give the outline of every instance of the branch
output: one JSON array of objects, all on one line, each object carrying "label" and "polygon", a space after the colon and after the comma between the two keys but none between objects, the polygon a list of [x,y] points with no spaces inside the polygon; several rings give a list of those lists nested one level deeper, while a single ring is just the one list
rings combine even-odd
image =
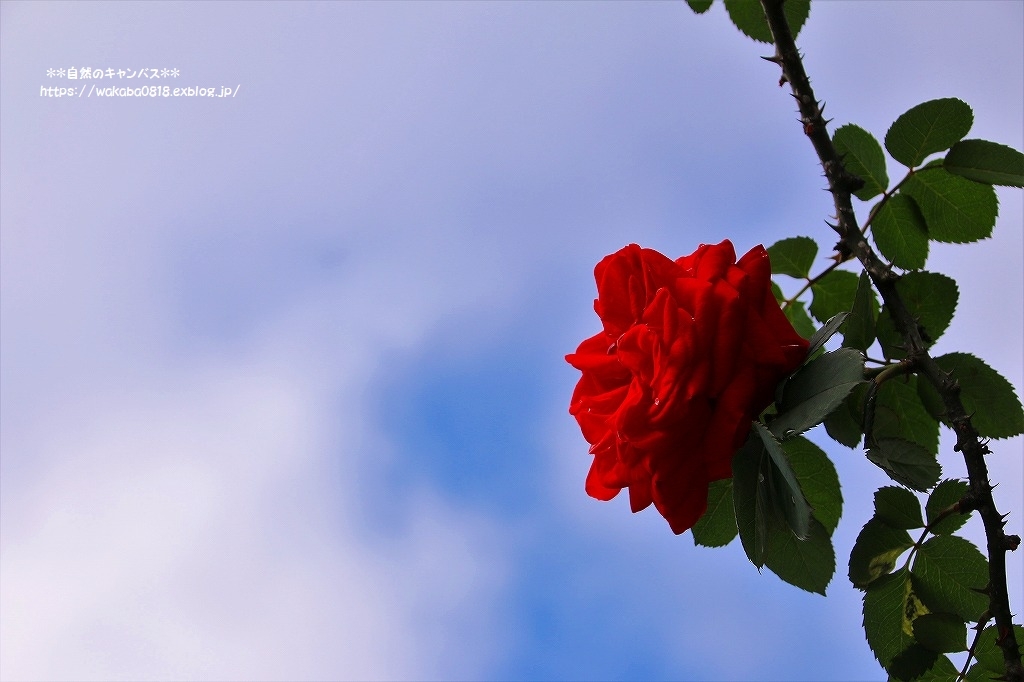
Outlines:
[{"label": "branch", "polygon": [[857,257],[878,291],[907,347],[909,360],[920,374],[933,385],[942,398],[947,417],[957,437],[955,449],[963,454],[970,485],[969,499],[963,511],[977,510],[984,524],[989,562],[989,611],[995,619],[998,634],[997,641],[1003,653],[1006,681],[1024,682],[1024,667],[1012,623],[1006,579],[1005,552],[1016,550],[1021,538],[1004,534],[1004,519],[995,506],[984,455],[991,452],[974,427],[959,397],[959,385],[952,377],[944,373],[929,354],[919,326],[908,310],[895,286],[898,276],[874,253],[858,226],[852,205],[851,194],[863,185],[863,181],[847,172],[827,130],[827,122],[812,89],[783,10],[784,0],[761,0],[776,47],[775,56],[765,58],[781,66],[783,75],[780,84],[788,82],[797,101],[805,134],[809,137],[820,160],[836,209],[836,224],[832,226],[841,238],[835,247],[843,259]]}]

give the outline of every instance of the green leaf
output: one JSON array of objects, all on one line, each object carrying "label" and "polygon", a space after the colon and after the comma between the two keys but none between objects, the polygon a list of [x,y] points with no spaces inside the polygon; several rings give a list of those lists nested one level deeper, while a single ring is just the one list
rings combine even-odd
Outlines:
[{"label": "green leaf", "polygon": [[963,620],[953,615],[940,613],[931,613],[920,616],[913,621],[913,631],[915,639],[929,650],[940,653],[948,653],[964,651],[967,649],[966,640],[966,625]]},{"label": "green leaf", "polygon": [[822,422],[832,411],[838,407],[855,386],[863,380],[863,356],[855,349],[841,348],[835,351],[823,354],[798,370],[784,385],[782,399],[778,405],[779,413],[770,425],[771,432],[777,437],[783,439],[800,433]]},{"label": "green leaf", "polygon": [[835,572],[835,556],[829,533],[817,519],[811,519],[807,538],[802,541],[789,532],[778,532],[771,535],[765,565],[784,581],[807,591],[824,595],[828,584]]},{"label": "green leaf", "polygon": [[941,475],[941,468],[934,456],[918,444],[898,438],[884,438],[876,441],[867,451],[867,458],[881,468],[894,480],[908,487],[922,492],[932,487]]},{"label": "green leaf", "polygon": [[811,514],[811,509],[801,489],[784,451],[779,443],[760,421],[754,423],[755,430],[771,460],[771,477],[768,483],[773,505],[781,509],[788,526],[797,538],[802,540],[808,537]]},{"label": "green leaf", "polygon": [[[895,680],[919,682],[919,680],[927,679],[926,675],[938,665],[939,654],[918,643],[913,643],[895,657],[889,667],[889,679]],[[918,615],[919,619],[925,615]],[[947,682],[955,682],[953,679]]]},{"label": "green leaf", "polygon": [[770,287],[775,298],[778,303],[782,304],[786,299],[784,294],[779,286],[775,281],[771,281]]},{"label": "green leaf", "polygon": [[713,4],[713,0],[686,0],[690,8],[697,14],[702,14],[708,10]]},{"label": "green leaf", "polygon": [[897,193],[880,206],[872,219],[871,228],[875,243],[880,253],[895,266],[907,270],[916,270],[924,267],[929,252],[927,227],[923,215],[913,199],[902,193]]},{"label": "green leaf", "polygon": [[923,528],[925,524],[922,517],[920,504],[915,496],[905,489],[892,486],[885,486],[876,491],[874,496],[875,516],[890,527],[900,529],[910,529]]},{"label": "green leaf", "polygon": [[939,433],[939,423],[923,406],[916,387],[917,377],[910,376],[887,381],[879,388],[876,400],[873,433],[876,439],[887,438],[903,438],[922,446],[933,456],[938,455]]},{"label": "green leaf", "polygon": [[798,278],[807,278],[818,250],[816,242],[808,237],[800,236],[781,240],[767,248],[771,265],[771,274],[783,274]]},{"label": "green leaf", "polygon": [[844,335],[843,345],[849,347],[864,351],[873,344],[875,337],[875,328],[879,305],[872,288],[871,282],[866,272],[862,272],[858,280],[858,284],[851,312],[843,325]]},{"label": "green leaf", "polygon": [[728,545],[737,535],[737,531],[733,500],[733,482],[731,478],[712,482],[709,486],[708,501],[708,507],[705,513],[692,528],[692,534],[695,545],[710,547],[718,547]]},{"label": "green leaf", "polygon": [[927,232],[930,239],[940,242],[953,243],[967,243],[990,237],[998,215],[998,200],[994,189],[989,185],[980,184],[952,174],[940,167],[931,167],[912,175],[902,186],[901,191],[911,197],[919,208],[925,220]]},{"label": "green leaf", "polygon": [[843,163],[847,171],[864,180],[864,187],[854,193],[858,199],[865,201],[884,192],[887,188],[889,182],[886,170],[885,156],[881,146],[871,134],[858,126],[852,124],[848,124],[836,129],[833,140],[836,149],[843,158]]},{"label": "green leaf", "polygon": [[961,680],[953,680],[950,682],[991,682],[996,678],[995,674],[988,670],[982,665],[976,663],[969,668],[966,676]]},{"label": "green leaf", "polygon": [[978,182],[998,185],[1018,187],[1024,186],[1024,154],[1010,147],[990,141],[973,139],[961,141],[952,146],[943,163],[944,168],[951,173]]},{"label": "green leaf", "polygon": [[[975,656],[979,664],[983,669],[1000,676],[1005,674],[1004,662],[1002,650],[997,644],[998,628],[995,624],[983,629],[978,638],[975,650]],[[1015,637],[1019,646],[1024,645],[1024,627],[1014,624]],[[992,676],[988,676],[982,679],[991,680]]]},{"label": "green leaf", "polygon": [[[774,40],[760,3],[753,0],[725,0],[725,7],[733,23],[746,35],[760,42],[771,44]],[[808,17],[810,9],[810,0],[787,0],[782,7],[793,36],[796,37]]]},{"label": "green leaf", "polygon": [[807,358],[809,361],[819,349],[824,347],[828,340],[837,332],[850,314],[846,312],[840,312],[831,318],[819,329],[810,337]]},{"label": "green leaf", "polygon": [[906,569],[902,569],[874,582],[865,592],[863,610],[863,622],[867,641],[875,656],[884,667],[888,668],[895,658],[914,644],[913,633],[913,620],[929,612],[916,595],[913,589],[910,577]]},{"label": "green leaf", "polygon": [[[951,375],[960,385],[960,399],[967,413],[971,416],[972,424],[982,437],[995,438],[1013,437],[1024,432],[1024,411],[1012,385],[993,369],[975,356],[965,353],[951,353],[934,359],[940,368]],[[933,416],[950,425],[944,417],[945,409],[938,394],[928,381],[921,381],[918,387],[923,403]]]},{"label": "green leaf", "polygon": [[802,437],[795,437],[786,441],[782,445],[804,496],[811,508],[813,517],[818,520],[830,535],[835,531],[842,514],[843,500],[838,476],[834,465],[823,450],[810,441]]},{"label": "green leaf", "polygon": [[870,519],[860,532],[851,551],[848,570],[848,576],[852,584],[862,590],[873,582],[892,571],[898,558],[915,543],[905,529],[894,528],[876,516]]},{"label": "green leaf", "polygon": [[815,332],[815,325],[806,311],[805,304],[801,301],[793,301],[784,309],[784,313],[796,332],[805,338],[811,338]]},{"label": "green leaf", "polygon": [[768,548],[769,534],[785,528],[781,510],[774,507],[770,498],[771,462],[762,442],[753,430],[744,445],[735,454],[732,461],[733,479],[733,494],[736,522],[742,546],[749,559],[759,570],[764,564]]},{"label": "green leaf", "polygon": [[[941,512],[960,501],[969,490],[969,485],[963,481],[952,479],[948,479],[939,483],[931,493],[926,504],[926,515],[929,526],[938,517]],[[970,514],[953,513],[931,528],[931,532],[936,535],[950,535],[965,524],[969,518]]]},{"label": "green leaf", "polygon": [[820,322],[825,322],[840,312],[847,312],[852,309],[858,284],[858,276],[852,272],[840,270],[833,270],[823,277],[811,287],[813,297],[810,309],[810,314]]},{"label": "green leaf", "polygon": [[850,448],[855,448],[859,445],[863,432],[863,416],[862,409],[864,396],[868,382],[862,382],[855,387],[839,407],[829,414],[823,422],[827,433],[832,439]]},{"label": "green leaf", "polygon": [[[921,271],[904,274],[896,283],[896,287],[911,317],[916,320],[924,340],[930,344],[938,340],[948,327],[954,314],[958,300],[958,288],[954,280],[942,274]],[[897,332],[888,308],[884,307],[879,316],[877,327],[877,334],[885,356],[892,358],[904,358],[907,352],[901,347],[904,341],[901,335]]]},{"label": "green leaf", "polygon": [[957,536],[944,535],[931,538],[920,546],[911,570],[915,587],[921,598],[931,611],[957,614],[963,621],[976,622],[988,606],[988,598],[975,590],[984,589],[988,582],[988,562],[976,547],[968,541]]},{"label": "green leaf", "polygon": [[885,137],[885,147],[893,158],[909,168],[917,167],[930,154],[947,149],[960,140],[968,133],[973,123],[973,112],[965,102],[954,98],[945,98],[929,101],[915,106],[899,117],[888,130]]}]

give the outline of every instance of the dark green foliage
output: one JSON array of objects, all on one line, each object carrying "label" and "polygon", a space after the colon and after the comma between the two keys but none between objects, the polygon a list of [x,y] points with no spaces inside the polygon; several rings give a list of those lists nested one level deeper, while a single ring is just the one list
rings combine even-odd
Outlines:
[{"label": "dark green foliage", "polygon": [[847,312],[852,309],[858,283],[858,276],[852,272],[840,270],[833,270],[816,282],[811,288],[813,297],[810,309],[811,315],[820,322],[825,322],[840,312]]},{"label": "dark green foliage", "polygon": [[917,172],[904,183],[901,191],[912,198],[924,217],[929,238],[936,241],[951,243],[967,243],[990,237],[998,214],[998,201],[994,189],[989,185],[980,184],[952,174],[942,167],[934,166]]},{"label": "dark green foliage", "polygon": [[916,388],[918,377],[909,376],[890,380],[879,387],[875,404],[873,435],[876,439],[893,438],[903,438],[919,445],[933,456],[938,455],[939,433],[939,422],[923,407]]},{"label": "dark green foliage", "polygon": [[773,274],[783,274],[797,278],[807,278],[818,250],[816,242],[808,237],[793,237],[779,241],[767,248]]},{"label": "dark green foliage", "polygon": [[899,529],[909,529],[922,528],[924,523],[919,502],[914,494],[905,489],[891,486],[885,486],[876,491],[874,498],[875,516],[887,525]]},{"label": "dark green foliage", "polygon": [[[896,287],[909,313],[922,331],[922,338],[929,345],[939,339],[948,327],[953,317],[958,300],[958,288],[954,280],[944,275],[922,271],[907,273],[896,283]],[[879,342],[887,358],[906,358],[903,336],[897,331],[887,307],[883,307],[877,322],[876,329]]]},{"label": "dark green foliage", "polygon": [[889,573],[895,568],[896,560],[914,544],[907,530],[890,526],[876,515],[862,529],[851,552],[848,576],[854,585],[862,589]]},{"label": "dark green foliage", "polygon": [[868,459],[880,467],[894,480],[917,491],[925,491],[934,486],[941,474],[941,468],[934,455],[918,444],[901,438],[881,438],[872,443],[866,454]]},{"label": "dark green foliage", "polygon": [[[747,36],[764,43],[772,43],[772,35],[760,3],[755,0],[724,0],[726,9],[732,22]],[[810,0],[787,0],[783,8],[787,21],[794,36],[796,36],[807,19],[810,9]]]},{"label": "dark green foliage", "polygon": [[834,135],[833,142],[838,152],[842,157],[846,170],[864,180],[864,186],[854,193],[859,200],[866,201],[884,192],[888,186],[885,157],[881,146],[871,134],[858,126],[851,124],[847,124],[837,129]]},{"label": "dark green foliage", "polygon": [[954,513],[935,525],[931,525],[941,512],[958,502],[968,493],[969,487],[966,482],[958,480],[945,480],[938,484],[930,494],[926,504],[926,512],[927,522],[931,526],[930,531],[934,534],[951,534],[964,525],[969,518],[969,514]]},{"label": "dark green foliage", "polygon": [[924,218],[916,204],[909,196],[900,193],[893,196],[879,207],[871,223],[871,228],[875,243],[880,253],[895,266],[907,270],[916,270],[924,267],[929,252],[927,227]]},{"label": "dark green foliage", "polygon": [[[951,353],[935,359],[940,368],[951,375],[960,385],[960,398],[967,413],[971,415],[972,423],[982,437],[997,438],[1013,437],[1024,432],[1024,411],[1012,385],[1003,377],[977,357],[966,353]],[[928,382],[919,382],[918,387],[923,403],[933,416],[945,421],[945,409],[937,392]]]},{"label": "dark green foliage", "polygon": [[1024,186],[1024,154],[1010,147],[989,141],[973,139],[960,141],[954,145],[944,159],[943,166],[948,172],[982,183],[1018,187]]},{"label": "dark green foliage", "polygon": [[708,509],[691,530],[695,545],[710,547],[726,546],[736,537],[737,532],[733,500],[733,479],[727,479],[712,482],[709,487]]},{"label": "dark green foliage", "polygon": [[713,3],[713,0],[686,0],[690,8],[697,14],[702,14],[708,10]]},{"label": "dark green foliage", "polygon": [[988,584],[988,562],[975,546],[965,539],[955,536],[936,536],[926,541],[919,549],[912,569],[915,587],[930,610],[956,614],[966,621],[975,622],[988,607],[988,598],[979,592]]},{"label": "dark green foliage", "polygon": [[931,154],[948,149],[968,133],[973,123],[973,113],[970,107],[960,99],[946,98],[926,102],[912,108],[898,118],[889,129],[885,137],[885,146],[892,157],[909,168],[917,167]]}]

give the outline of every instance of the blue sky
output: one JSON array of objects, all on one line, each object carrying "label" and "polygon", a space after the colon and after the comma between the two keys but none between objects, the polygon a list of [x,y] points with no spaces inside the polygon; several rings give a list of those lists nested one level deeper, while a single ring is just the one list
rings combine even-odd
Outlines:
[{"label": "blue sky", "polygon": [[[750,566],[738,545],[709,551],[673,534],[653,509],[633,516],[624,498],[601,504],[582,492],[590,456],[566,405],[578,375],[562,358],[596,330],[592,268],[601,257],[632,241],[677,256],[730,237],[739,251],[801,233],[828,244],[829,197],[775,67],[757,58],[769,50],[737,33],[719,5],[701,17],[677,3],[6,3],[0,4],[0,410],[0,677],[7,679],[532,679],[862,680],[883,678],[862,637],[858,594],[845,578],[845,560],[884,476],[857,452],[831,447],[848,502],[835,539],[839,568],[826,598],[801,592]],[[971,136],[1024,145],[1024,4],[1017,2],[834,2],[817,2],[799,41],[815,86],[838,125],[853,121],[880,137],[899,113],[928,98],[959,96],[976,110]],[[1022,388],[1022,193],[1002,189],[995,238],[967,247],[934,247],[928,267],[959,280],[961,308],[936,352],[973,351]],[[40,98],[48,68],[179,69],[170,86],[241,86],[229,99]],[[990,461],[1000,506],[1021,532],[1022,440],[997,441]],[[1021,557],[1011,557],[1014,612],[1023,611]],[[963,470],[946,440],[941,460],[951,477]]]}]

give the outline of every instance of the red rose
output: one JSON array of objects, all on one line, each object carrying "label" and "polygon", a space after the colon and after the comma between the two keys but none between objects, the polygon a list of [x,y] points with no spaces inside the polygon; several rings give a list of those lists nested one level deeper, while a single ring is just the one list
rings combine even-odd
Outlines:
[{"label": "red rose", "polygon": [[770,290],[770,257],[761,245],[750,250],[737,264],[732,243],[727,240],[717,245],[701,245],[694,253],[673,261],[656,251],[632,244],[605,258],[594,269],[599,294],[594,306],[604,330],[584,341],[565,359],[582,373],[571,400],[570,412],[577,420],[594,457],[586,482],[587,494],[608,501],[628,486],[632,511],[637,512],[653,503],[677,535],[692,527],[706,510],[709,482],[730,477],[732,455],[746,440],[753,420],[772,402],[776,384],[804,361],[809,343],[795,332]]}]

